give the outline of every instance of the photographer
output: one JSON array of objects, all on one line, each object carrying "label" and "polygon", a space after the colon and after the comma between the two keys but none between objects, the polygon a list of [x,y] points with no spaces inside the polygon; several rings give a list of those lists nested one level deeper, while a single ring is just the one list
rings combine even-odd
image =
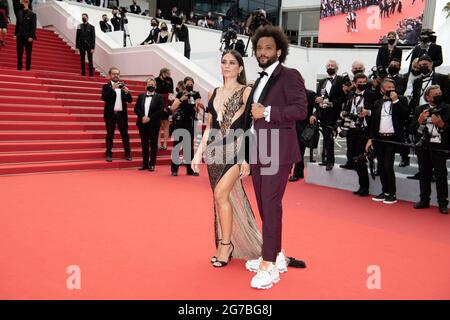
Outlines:
[{"label": "photographer", "polygon": [[141,44],[141,45],[145,45],[150,44],[157,43],[160,31],[161,31],[159,28],[159,23],[157,19],[155,18],[154,17],[151,21],[151,28],[150,32],[148,36]]},{"label": "photographer", "polygon": [[102,20],[99,22],[101,30],[105,33],[112,32],[112,28],[110,24],[108,22],[108,18],[106,14],[103,14],[102,16]]},{"label": "photographer", "polygon": [[[346,136],[348,155],[351,159],[353,159],[364,154],[367,141],[368,129],[370,122],[371,111],[373,108],[376,97],[374,93],[367,89],[368,85],[368,77],[361,73],[355,75],[353,82],[356,91],[350,95],[347,103],[340,115],[344,122],[343,126],[344,136]],[[354,167],[358,175],[359,181],[359,189],[353,193],[356,195],[363,196],[369,196],[369,179],[366,161],[363,160],[355,162]]]},{"label": "photographer", "polygon": [[85,59],[86,53],[88,57],[89,69],[89,77],[94,77],[93,56],[95,48],[95,27],[88,23],[88,16],[85,12],[82,16],[83,23],[78,26],[76,34],[76,48],[80,51],[81,70],[82,76],[86,76],[85,63]]},{"label": "photographer", "polygon": [[183,22],[181,18],[176,16],[173,16],[171,20],[172,28],[172,36],[171,43],[174,36],[175,36],[176,41],[179,41],[184,42],[184,56],[189,59],[190,59],[190,54],[191,50],[189,38],[189,31],[187,27]]},{"label": "photographer", "polygon": [[419,44],[414,48],[411,54],[411,62],[409,70],[411,70],[412,64],[415,58],[419,58],[424,55],[427,55],[431,57],[433,64],[433,69],[443,64],[442,47],[432,42],[434,32],[429,29],[423,29],[421,32]]},{"label": "photographer", "polygon": [[[194,155],[194,121],[196,113],[202,105],[201,102],[201,97],[199,93],[193,89],[194,81],[192,77],[187,77],[183,80],[186,89],[178,93],[171,107],[171,110],[173,114],[173,129],[186,129],[190,134],[190,161],[185,164],[187,169],[187,175],[198,176],[199,174],[193,171],[190,164]],[[172,176],[177,176],[179,165],[173,162],[172,159],[171,170]],[[174,148],[183,141],[182,137],[174,141]]]},{"label": "photographer", "polygon": [[106,161],[112,162],[112,155],[113,141],[116,125],[120,132],[125,153],[125,160],[132,161],[128,131],[127,103],[132,103],[132,97],[130,92],[126,85],[122,82],[120,82],[120,71],[113,66],[109,71],[110,80],[112,80],[103,86],[102,91],[102,99],[105,103],[104,110],[104,119],[107,131],[106,138]]},{"label": "photographer", "polygon": [[448,190],[446,158],[450,155],[437,150],[450,150],[450,132],[449,128],[450,120],[450,105],[442,102],[442,93],[441,88],[437,85],[431,85],[425,91],[425,100],[427,103],[417,107],[414,117],[411,124],[411,130],[416,133],[418,143],[417,154],[419,167],[420,185],[420,201],[415,204],[414,208],[419,209],[428,208],[430,204],[432,170],[434,169],[436,181],[437,199],[439,207],[439,211],[443,214],[448,214]]},{"label": "photographer", "polygon": [[393,204],[397,202],[396,195],[396,184],[394,168],[396,145],[388,142],[403,142],[404,123],[409,116],[407,98],[396,93],[395,81],[387,77],[382,84],[383,99],[380,99],[375,102],[371,117],[371,122],[369,128],[369,139],[366,145],[366,152],[370,152],[369,149],[373,146],[378,163],[378,171],[382,187],[382,194],[372,198],[372,200],[389,204]]},{"label": "photographer", "polygon": [[377,100],[382,98],[383,97],[383,93],[381,91],[381,84],[385,79],[388,75],[388,71],[383,67],[381,66],[377,67],[375,66],[371,69],[372,73],[369,76],[370,81],[370,85],[369,89],[375,94]]},{"label": "photographer", "polygon": [[123,31],[123,29],[122,18],[118,16],[119,12],[120,11],[116,8],[115,7],[112,11],[113,18],[111,18],[111,24],[113,25],[114,31]]},{"label": "photographer", "polygon": [[343,78],[337,74],[338,68],[337,62],[333,60],[329,60],[325,66],[327,71],[328,77],[321,80],[318,83],[316,92],[317,96],[316,100],[317,110],[310,118],[310,123],[313,124],[319,119],[324,125],[322,129],[323,135],[323,146],[322,163],[319,164],[326,166],[326,171],[329,171],[333,169],[335,161],[333,131],[330,127],[336,126],[335,125],[341,110],[338,105],[335,105],[335,102],[344,95],[342,90]]}]

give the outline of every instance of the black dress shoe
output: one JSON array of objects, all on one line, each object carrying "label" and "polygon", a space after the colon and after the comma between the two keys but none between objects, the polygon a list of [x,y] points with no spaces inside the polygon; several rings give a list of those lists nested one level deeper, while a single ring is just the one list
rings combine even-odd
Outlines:
[{"label": "black dress shoe", "polygon": [[331,171],[333,168],[334,166],[335,165],[330,163],[326,165],[326,171]]},{"label": "black dress shoe", "polygon": [[415,175],[411,176],[408,176],[405,178],[410,179],[419,180],[420,178],[420,174],[418,171]]},{"label": "black dress shoe", "polygon": [[108,162],[112,162],[112,160],[113,160],[111,155],[107,155],[109,156],[106,156],[106,161]]},{"label": "black dress shoe", "polygon": [[422,209],[429,208],[430,206],[429,202],[427,201],[422,200],[420,201],[416,203],[415,202],[414,208],[417,209]]},{"label": "black dress shoe", "polygon": [[295,182],[299,180],[300,178],[294,175],[290,176],[292,177],[289,177],[288,181],[293,182]]},{"label": "black dress shoe", "polygon": [[171,172],[171,176],[178,176],[178,173],[176,172]]},{"label": "black dress shoe", "polygon": [[141,171],[149,169],[147,166],[142,166],[137,170]]},{"label": "black dress shoe", "polygon": [[439,205],[439,212],[443,214],[448,214],[448,210],[447,205]]},{"label": "black dress shoe", "polygon": [[406,167],[410,165],[410,163],[409,159],[403,159],[405,160],[401,160],[400,164],[399,162],[399,167]]},{"label": "black dress shoe", "polygon": [[362,197],[370,196],[369,195],[369,191],[367,190],[363,190],[359,192],[359,196]]},{"label": "black dress shoe", "polygon": [[151,166],[147,169],[151,172],[155,171],[155,166]]},{"label": "black dress shoe", "polygon": [[199,173],[195,172],[190,172],[188,173],[187,174],[187,175],[192,176],[199,176]]},{"label": "black dress shoe", "polygon": [[339,167],[344,169],[348,169],[350,170],[355,168],[355,166],[350,163],[345,163],[347,164],[341,165]]},{"label": "black dress shoe", "polygon": [[320,162],[319,165],[320,166],[325,166],[328,164],[324,162]]},{"label": "black dress shoe", "polygon": [[132,159],[131,155],[127,154],[126,156],[125,154],[125,160],[130,161],[132,161]]}]

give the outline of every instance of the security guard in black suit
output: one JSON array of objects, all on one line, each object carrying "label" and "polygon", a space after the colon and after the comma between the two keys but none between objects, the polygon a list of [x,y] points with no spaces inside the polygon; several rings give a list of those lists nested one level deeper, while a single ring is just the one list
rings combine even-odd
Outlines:
[{"label": "security guard in black suit", "polygon": [[86,76],[85,63],[85,59],[86,53],[88,57],[89,69],[89,76],[93,77],[94,73],[93,60],[93,56],[95,48],[95,27],[88,23],[88,16],[85,12],[82,16],[83,23],[79,25],[77,30],[76,37],[76,47],[80,53],[80,58],[81,64],[82,76]]},{"label": "security guard in black suit", "polygon": [[36,27],[37,21],[36,14],[32,12],[29,8],[29,0],[22,0],[23,9],[17,13],[17,19],[15,31],[16,41],[17,56],[18,60],[17,67],[18,70],[22,70],[23,58],[23,52],[25,47],[26,55],[26,70],[31,70],[31,63],[32,45],[36,38]]},{"label": "security guard in black suit", "polygon": [[428,208],[430,203],[432,170],[434,170],[436,181],[437,199],[439,207],[439,211],[443,214],[448,214],[448,184],[447,179],[448,173],[446,163],[449,154],[438,150],[450,150],[450,105],[442,102],[443,93],[441,89],[438,85],[431,85],[425,91],[425,98],[426,104],[417,107],[411,123],[411,130],[416,133],[416,137],[419,145],[424,146],[417,149],[417,154],[419,167],[420,189],[420,201],[415,204],[414,208],[419,209]]}]

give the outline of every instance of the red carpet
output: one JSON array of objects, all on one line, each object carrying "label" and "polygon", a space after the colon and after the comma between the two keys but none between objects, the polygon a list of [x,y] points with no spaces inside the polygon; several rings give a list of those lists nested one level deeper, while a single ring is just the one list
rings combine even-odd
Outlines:
[{"label": "red carpet", "polygon": [[[0,299],[450,299],[450,217],[439,214],[436,208],[421,211],[413,210],[411,203],[401,202],[392,206],[375,203],[368,198],[355,198],[352,193],[298,183],[289,184],[284,203],[284,245],[287,255],[306,260],[308,269],[290,269],[270,291],[255,291],[249,285],[252,274],[245,270],[243,261],[233,260],[227,268],[213,269],[208,261],[213,252],[213,218],[211,192],[204,167],[199,178],[184,176],[184,170],[180,170],[180,177],[170,177],[168,166],[159,166],[154,173],[131,170],[114,170],[1,177],[2,211],[0,218]],[[66,267],[77,264],[81,269],[81,290],[66,290]],[[381,269],[381,290],[369,290],[366,286],[368,265],[378,265]],[[247,179],[244,184],[255,209],[255,203],[251,181]]]},{"label": "red carpet", "polygon": [[[105,144],[104,140],[106,132],[103,120],[103,103],[101,99],[101,86],[108,81],[97,72],[94,77],[80,77],[81,69],[78,55],[52,31],[39,29],[37,33],[37,41],[33,44],[32,71],[16,71],[17,61],[15,43],[13,38],[14,26],[10,26],[6,40],[6,46],[0,49],[0,175],[27,173],[134,167],[141,165],[139,133],[135,124],[134,104],[129,105],[129,130],[134,159],[130,162],[123,160],[124,153],[120,137],[117,129],[113,155],[117,159],[112,163],[105,163]],[[125,80],[132,93],[135,102],[144,85],[139,81]],[[165,151],[160,151],[159,164],[169,164],[171,148]]]},{"label": "red carpet", "polygon": [[379,6],[372,6],[356,11],[357,15],[357,28],[358,32],[347,32],[347,29],[345,20],[346,14],[344,14],[328,17],[320,20],[319,35],[319,43],[339,43],[362,44],[378,44],[380,36],[386,35],[390,31],[395,31],[398,27],[398,22],[406,18],[417,18],[423,11],[425,4],[422,0],[417,0],[413,6],[411,0],[403,0],[403,8],[401,13],[396,12],[388,18],[379,19]]}]

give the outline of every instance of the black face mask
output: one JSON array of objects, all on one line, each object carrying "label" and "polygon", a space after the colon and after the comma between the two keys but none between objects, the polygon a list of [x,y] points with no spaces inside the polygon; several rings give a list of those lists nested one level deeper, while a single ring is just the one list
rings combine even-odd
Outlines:
[{"label": "black face mask", "polygon": [[395,44],[396,39],[388,39],[388,44],[393,45]]},{"label": "black face mask", "polygon": [[154,92],[155,91],[155,87],[153,86],[147,86],[147,88],[146,88],[148,92]]},{"label": "black face mask", "polygon": [[176,88],[176,92],[179,93],[180,92],[179,88]]},{"label": "black face mask", "polygon": [[153,27],[157,26],[157,24],[155,23],[151,23],[152,28]]},{"label": "black face mask", "polygon": [[420,67],[420,72],[424,75],[428,75],[430,72],[430,68],[427,66],[424,66]]},{"label": "black face mask", "polygon": [[394,75],[398,74],[398,73],[400,70],[400,68],[392,66],[391,65],[388,69],[389,74]]},{"label": "black face mask", "polygon": [[360,69],[352,71],[353,75],[355,75],[359,73],[364,73],[364,71],[362,70],[358,70]]},{"label": "black face mask", "polygon": [[412,69],[411,72],[414,76],[418,76],[422,73],[421,72],[420,70],[416,70]]},{"label": "black face mask", "polygon": [[87,22],[87,18],[82,18],[83,23],[86,23]]},{"label": "black face mask", "polygon": [[328,67],[327,72],[329,76],[333,76],[336,72],[337,71],[333,68],[329,68]]},{"label": "black face mask", "polygon": [[190,92],[193,91],[193,86],[186,86],[186,91]]},{"label": "black face mask", "polygon": [[358,84],[357,87],[359,91],[364,91],[367,87],[367,83],[363,83],[365,84]]},{"label": "black face mask", "polygon": [[433,97],[433,100],[434,104],[438,106],[439,105],[442,103],[442,95],[437,95]]},{"label": "black face mask", "polygon": [[394,90],[386,90],[385,95],[386,97],[390,99],[391,93],[396,91]]}]

